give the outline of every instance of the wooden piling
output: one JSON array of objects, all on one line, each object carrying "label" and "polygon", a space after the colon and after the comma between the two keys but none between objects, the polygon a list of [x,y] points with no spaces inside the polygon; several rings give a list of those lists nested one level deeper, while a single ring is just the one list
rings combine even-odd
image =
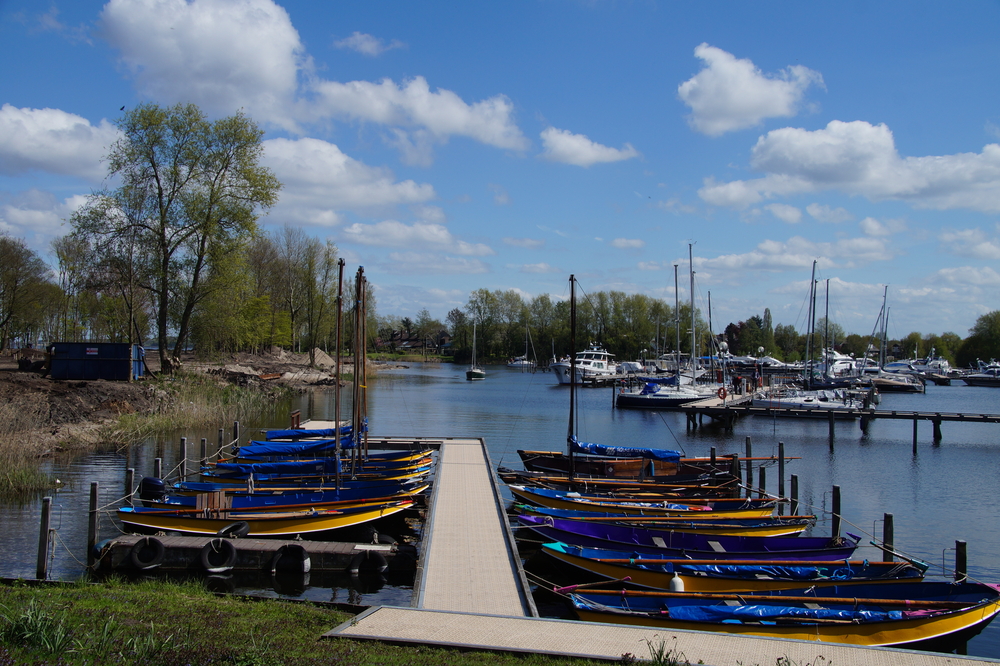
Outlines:
[{"label": "wooden piling", "polygon": [[766,467],[761,466],[759,470],[759,497],[763,499],[766,495]]},{"label": "wooden piling", "polygon": [[918,426],[919,420],[915,413],[913,419],[912,435],[912,439],[913,453],[917,453],[918,430]]},{"label": "wooden piling", "polygon": [[51,520],[51,513],[52,497],[44,497],[42,501],[42,507],[38,547],[38,553],[36,571],[36,578],[40,580],[46,580],[48,569],[49,535]]},{"label": "wooden piling", "polygon": [[832,442],[835,437],[835,427],[834,410],[828,410],[828,432],[829,438]]},{"label": "wooden piling", "polygon": [[963,540],[956,540],[955,545],[956,554],[955,575],[955,581],[960,583],[967,581],[967,542]]},{"label": "wooden piling", "polygon": [[942,438],[942,434],[941,427],[942,420],[939,418],[935,419],[932,419],[933,433],[933,440],[936,442],[940,442]]},{"label": "wooden piling", "polygon": [[130,467],[126,469],[125,490],[125,501],[131,506],[133,506],[134,485],[135,469]]},{"label": "wooden piling", "polygon": [[746,474],[747,497],[750,497],[753,483],[752,450],[752,444],[751,437],[747,436],[745,439]]},{"label": "wooden piling", "polygon": [[158,457],[154,459],[154,465],[153,476],[156,478],[162,478],[162,458]]},{"label": "wooden piling", "polygon": [[206,438],[201,438],[200,451],[199,465],[203,467],[207,464],[208,458],[208,447]]},{"label": "wooden piling", "polygon": [[239,421],[234,421],[233,431],[233,435],[232,452],[235,458],[237,448],[239,447],[240,438],[239,425]]},{"label": "wooden piling", "polygon": [[799,508],[798,485],[798,476],[794,474],[790,476],[790,515],[798,515]]},{"label": "wooden piling", "polygon": [[883,546],[886,548],[883,551],[883,562],[894,562],[894,557],[890,551],[894,549],[894,517],[892,513],[884,513],[883,530]]},{"label": "wooden piling", "polygon": [[88,566],[92,565],[94,560],[94,555],[93,550],[99,538],[99,509],[98,505],[99,497],[99,485],[96,481],[91,483],[89,504],[88,521],[87,556]]},{"label": "wooden piling", "polygon": [[225,454],[223,450],[224,448],[224,429],[220,428],[218,431],[218,443],[217,450],[219,458],[224,458]]},{"label": "wooden piling", "polygon": [[832,488],[832,522],[831,535],[833,539],[839,537],[841,529],[841,489],[839,485],[834,485]]},{"label": "wooden piling", "polygon": [[180,479],[182,482],[187,480],[188,472],[187,443],[187,437],[181,437],[180,442],[180,448],[181,462],[179,471]]},{"label": "wooden piling", "polygon": [[[784,443],[779,441],[778,448],[778,495],[781,499],[785,497],[785,483],[784,468],[785,464]],[[783,515],[784,511],[784,503],[779,503],[778,510],[778,515]]]},{"label": "wooden piling", "polygon": [[712,446],[711,448],[710,446],[710,463],[713,468],[715,467],[716,463],[716,447]]}]

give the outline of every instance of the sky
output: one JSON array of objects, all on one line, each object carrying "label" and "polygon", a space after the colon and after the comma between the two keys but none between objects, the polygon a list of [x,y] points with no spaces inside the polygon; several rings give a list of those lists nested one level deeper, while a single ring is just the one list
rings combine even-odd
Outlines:
[{"label": "sky", "polygon": [[265,131],[263,163],[284,183],[279,202],[259,221],[266,232],[289,225],[337,244],[351,274],[361,264],[375,290],[379,315],[414,316],[423,309],[442,321],[478,288],[568,298],[568,275],[575,274],[582,294],[615,290],[674,300],[677,268],[680,300],[689,300],[689,256],[693,257],[695,303],[717,331],[770,309],[773,322],[806,330],[810,279],[815,261],[820,311],[849,333],[871,334],[886,295],[889,336],[953,332],[964,338],[979,316],[1000,308],[1000,33],[1000,4],[993,2],[664,2],[633,0],[543,0],[503,2],[328,2],[256,0],[0,0],[0,232],[22,239],[52,265],[51,241],[69,232],[68,219],[92,192],[111,185],[104,162],[124,106],[195,103],[213,119],[244,111]]}]

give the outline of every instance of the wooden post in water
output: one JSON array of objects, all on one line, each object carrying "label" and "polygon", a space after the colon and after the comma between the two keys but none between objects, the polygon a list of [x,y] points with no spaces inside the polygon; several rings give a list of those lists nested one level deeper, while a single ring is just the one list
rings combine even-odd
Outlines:
[{"label": "wooden post in water", "polygon": [[967,542],[963,540],[956,540],[955,545],[956,554],[955,581],[960,583],[967,581]]},{"label": "wooden post in water", "polygon": [[751,489],[753,485],[752,450],[752,444],[751,437],[747,436],[745,439],[746,474],[747,497],[751,497]]},{"label": "wooden post in water", "polygon": [[710,449],[710,463],[714,469],[716,463],[717,456],[716,451],[716,447],[712,446]]},{"label": "wooden post in water", "polygon": [[798,476],[794,474],[790,476],[790,515],[798,515],[799,506],[798,489]]},{"label": "wooden post in water", "polygon": [[45,580],[47,576],[49,533],[51,521],[51,511],[52,497],[44,497],[42,501],[42,507],[38,547],[38,553],[36,571],[36,578],[40,580]]},{"label": "wooden post in water", "polygon": [[731,454],[730,474],[737,480],[733,490],[734,497],[739,497],[740,493],[740,486],[742,481],[741,476],[741,467],[739,463],[739,454]]},{"label": "wooden post in water", "polygon": [[839,537],[841,529],[841,490],[839,485],[834,485],[832,489],[832,529],[831,527],[832,538],[836,538]]},{"label": "wooden post in water", "polygon": [[895,561],[891,552],[894,548],[894,517],[892,513],[884,513],[883,532],[883,545],[886,550],[883,550],[883,562],[889,562]]},{"label": "wooden post in water", "polygon": [[156,478],[162,478],[162,458],[158,457],[154,459],[154,469],[153,476]]},{"label": "wooden post in water", "polygon": [[759,470],[759,497],[763,499],[766,495],[766,468],[762,466]]},{"label": "wooden post in water", "polygon": [[915,412],[913,418],[912,437],[912,441],[913,453],[916,454],[917,452],[918,430],[918,423],[919,421]]},{"label": "wooden post in water", "polygon": [[98,529],[99,527],[99,509],[98,505],[99,495],[99,486],[98,482],[91,482],[88,518],[87,558],[88,566],[93,565],[94,557],[93,551],[99,537]]},{"label": "wooden post in water", "polygon": [[240,434],[239,421],[234,421],[233,432],[233,454],[235,458],[235,454],[236,456],[236,451],[240,444]]},{"label": "wooden post in water", "polygon": [[187,450],[187,437],[181,437],[180,442],[181,442],[180,447],[181,460],[179,472],[180,478],[182,482],[187,480],[188,469]]},{"label": "wooden post in water", "polygon": [[935,443],[939,443],[941,441],[942,437],[941,425],[942,421],[939,417],[932,420],[933,432],[933,439]]},{"label": "wooden post in water", "polygon": [[832,443],[835,437],[835,429],[834,410],[828,410],[828,428],[829,438]]},{"label": "wooden post in water", "polygon": [[218,438],[217,455],[222,458],[225,458],[225,455],[223,451],[224,445],[224,429],[220,428],[218,431]]},{"label": "wooden post in water", "polygon": [[130,467],[126,469],[125,490],[125,499],[130,506],[133,506],[134,483],[135,469]]},{"label": "wooden post in water", "polygon": [[208,459],[207,438],[201,438],[201,443],[199,465],[203,467],[207,464]]}]

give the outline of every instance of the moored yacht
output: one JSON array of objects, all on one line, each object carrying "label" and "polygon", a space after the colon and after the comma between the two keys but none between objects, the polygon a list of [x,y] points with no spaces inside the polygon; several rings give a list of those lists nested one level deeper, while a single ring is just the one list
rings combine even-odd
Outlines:
[{"label": "moored yacht", "polygon": [[[614,361],[614,355],[608,352],[599,345],[593,343],[585,350],[577,352],[575,359],[576,373],[576,383],[581,383],[586,379],[591,379],[597,377],[615,375],[618,370],[617,365]],[[553,371],[559,384],[571,384],[571,361],[567,358],[551,364],[550,367]]]}]

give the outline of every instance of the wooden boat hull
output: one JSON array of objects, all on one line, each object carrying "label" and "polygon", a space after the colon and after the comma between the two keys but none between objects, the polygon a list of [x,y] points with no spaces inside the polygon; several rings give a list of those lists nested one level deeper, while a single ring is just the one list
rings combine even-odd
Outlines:
[{"label": "wooden boat hull", "polygon": [[[785,560],[657,560],[644,564],[644,558],[630,558],[631,553],[602,549],[580,548],[561,543],[551,543],[542,545],[542,550],[546,555],[574,567],[614,580],[628,579],[630,585],[654,589],[669,590],[675,583],[675,574],[686,592],[715,592],[762,591],[801,588],[803,584],[812,582],[820,584],[830,583],[832,576],[840,576],[839,585],[879,583],[886,584],[918,581],[924,576],[920,569],[905,563],[869,562],[865,560],[826,562],[822,561],[789,563]],[[789,567],[814,571],[816,575],[811,579],[780,577],[781,567]],[[733,573],[706,571],[702,564],[711,564],[710,568],[727,567],[733,569]],[[608,560],[632,560],[614,562]]]},{"label": "wooden boat hull", "polygon": [[[624,477],[686,475],[695,475],[716,472],[724,473],[729,471],[731,463],[729,458],[719,457],[713,466],[710,459],[682,459],[678,462],[654,461],[638,458],[618,458],[578,454],[573,457],[574,474],[599,477]],[[565,475],[570,471],[570,456],[560,452],[525,450],[517,450],[526,471],[546,472]]]},{"label": "wooden boat hull", "polygon": [[324,509],[288,511],[259,511],[245,510],[235,511],[216,517],[165,510],[146,510],[124,507],[118,510],[118,519],[126,525],[152,531],[175,531],[189,534],[214,535],[234,522],[245,521],[251,526],[248,536],[285,536],[321,532],[356,525],[394,514],[412,506],[412,500],[402,500],[396,502],[367,506],[354,509]]},{"label": "wooden boat hull", "polygon": [[[982,630],[1000,611],[1000,595],[994,585],[965,584],[954,586],[948,583],[916,583],[882,586],[844,586],[842,608],[847,611],[860,607],[853,599],[866,596],[868,591],[880,597],[891,597],[897,601],[894,608],[907,608],[904,598],[918,602],[931,600],[931,596],[918,592],[936,586],[954,587],[963,591],[975,587],[983,590],[979,593],[949,595],[938,593],[946,601],[956,602],[960,596],[970,598],[964,607],[924,613],[909,611],[899,620],[871,621],[810,621],[806,620],[705,622],[680,619],[671,615],[672,611],[686,605],[710,605],[683,598],[689,593],[680,593],[679,597],[654,604],[642,604],[636,599],[628,598],[629,610],[617,606],[620,596],[616,594],[573,594],[573,607],[580,620],[681,630],[692,630],[874,647],[883,646],[933,647],[968,638]],[[818,587],[809,592],[816,596],[832,595],[831,588]],[[786,590],[767,593],[780,595],[799,592],[805,595],[806,590]],[[745,595],[745,601],[756,601]],[[749,592],[742,595],[760,594]]]},{"label": "wooden boat hull", "polygon": [[562,510],[525,505],[515,505],[520,513],[530,515],[549,516],[572,520],[596,520],[639,527],[645,527],[691,533],[713,535],[742,536],[793,536],[802,533],[815,522],[814,517],[799,517],[795,520],[787,518],[737,519],[705,519],[684,517],[632,515],[620,513]]},{"label": "wooden boat hull", "polygon": [[[669,508],[681,506],[678,504],[668,504],[664,507],[665,502],[631,502],[627,503],[610,501],[587,500],[580,498],[541,494],[537,489],[532,489],[521,486],[512,485],[508,487],[514,496],[528,503],[560,509],[605,511],[635,515],[694,516],[700,519],[705,518],[710,514],[715,516],[731,518],[756,518],[771,517],[774,507],[769,505],[721,509],[704,510],[704,507],[692,508]],[[676,502],[683,503],[683,499]]]}]

